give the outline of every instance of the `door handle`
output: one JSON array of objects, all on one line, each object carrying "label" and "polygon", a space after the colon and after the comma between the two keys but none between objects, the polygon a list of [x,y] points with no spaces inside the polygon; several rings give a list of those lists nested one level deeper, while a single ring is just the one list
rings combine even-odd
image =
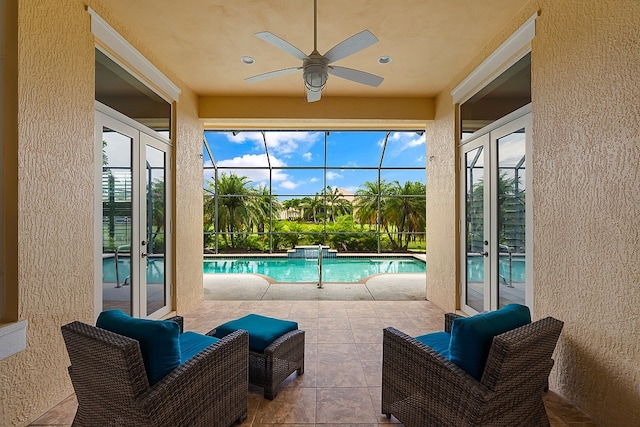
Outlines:
[{"label": "door handle", "polygon": [[147,253],[143,252],[141,254],[141,258],[145,258],[147,257]]},{"label": "door handle", "polygon": [[481,254],[485,257],[488,257],[489,255],[490,254],[486,251]]}]

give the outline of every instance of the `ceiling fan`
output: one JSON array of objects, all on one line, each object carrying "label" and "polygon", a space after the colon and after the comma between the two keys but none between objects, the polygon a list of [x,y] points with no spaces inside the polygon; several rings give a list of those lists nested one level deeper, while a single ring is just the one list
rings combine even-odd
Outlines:
[{"label": "ceiling fan", "polygon": [[325,86],[330,74],[358,83],[376,87],[380,85],[384,79],[376,75],[355,69],[337,66],[331,64],[368,47],[379,41],[370,31],[365,30],[352,36],[341,42],[322,55],[317,50],[317,0],[314,0],[314,49],[311,54],[307,55],[299,49],[283,39],[267,31],[256,33],[256,36],[289,54],[303,61],[302,66],[287,68],[266,73],[247,78],[247,82],[256,82],[302,70],[308,102],[314,102],[321,99],[321,93]]}]

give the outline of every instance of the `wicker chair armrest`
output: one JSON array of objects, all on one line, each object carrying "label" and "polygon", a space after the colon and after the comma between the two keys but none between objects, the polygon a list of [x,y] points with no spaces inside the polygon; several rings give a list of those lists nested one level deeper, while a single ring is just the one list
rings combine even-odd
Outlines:
[{"label": "wicker chair armrest", "polygon": [[456,318],[465,317],[455,313],[445,313],[444,331],[450,333],[453,322]]},{"label": "wicker chair armrest", "polygon": [[383,405],[383,412],[392,412],[393,402],[408,398],[424,406],[423,411],[432,414],[434,420],[439,420],[444,425],[466,425],[470,414],[481,413],[478,409],[492,398],[493,393],[481,383],[477,381],[461,368],[424,344],[396,329],[390,327],[383,330],[383,365],[382,369]]},{"label": "wicker chair armrest", "polygon": [[248,333],[242,329],[228,335],[179,366],[157,383],[144,395],[140,397],[141,404],[146,408],[147,413],[160,420],[165,425],[188,425],[185,420],[210,418],[212,414],[225,410],[225,405],[244,403],[246,409],[248,382]]},{"label": "wicker chair armrest", "polygon": [[180,329],[180,333],[183,333],[184,331],[184,318],[181,316],[175,316],[171,317],[164,320],[171,320],[177,323],[178,323]]},{"label": "wicker chair armrest", "polygon": [[294,338],[299,335],[303,335],[303,341],[305,332],[304,330],[296,329],[285,334],[281,336],[275,340],[268,346],[264,350],[265,356],[279,357],[279,354],[285,354],[290,350],[289,347],[291,345],[296,345]]}]

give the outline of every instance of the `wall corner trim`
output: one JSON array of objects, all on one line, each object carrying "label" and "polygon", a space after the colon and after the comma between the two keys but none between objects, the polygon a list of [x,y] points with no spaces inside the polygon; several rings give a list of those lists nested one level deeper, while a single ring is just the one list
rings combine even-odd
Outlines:
[{"label": "wall corner trim", "polygon": [[87,10],[91,17],[91,31],[94,35],[97,38],[132,66],[147,79],[154,84],[174,101],[178,101],[181,89],[172,82],[146,58],[92,9],[87,6]]},{"label": "wall corner trim", "polygon": [[10,356],[26,349],[26,335],[27,321],[23,320],[13,323],[0,325],[0,360],[4,359]]},{"label": "wall corner trim", "polygon": [[451,91],[454,104],[466,101],[506,69],[529,52],[531,40],[535,37],[535,22],[539,12],[536,12],[517,30],[493,52],[473,71],[459,84]]}]

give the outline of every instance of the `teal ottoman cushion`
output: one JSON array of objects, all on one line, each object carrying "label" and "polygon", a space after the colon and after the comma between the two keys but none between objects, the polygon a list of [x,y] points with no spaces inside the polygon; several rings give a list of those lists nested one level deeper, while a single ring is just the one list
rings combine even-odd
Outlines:
[{"label": "teal ottoman cushion", "polygon": [[218,338],[222,338],[230,333],[240,329],[245,330],[249,333],[249,348],[254,351],[261,352],[276,339],[289,332],[298,329],[298,322],[278,319],[254,314],[250,314],[238,319],[227,322],[217,327],[214,336]]},{"label": "teal ottoman cushion", "polygon": [[181,356],[181,363],[185,363],[185,362],[211,345],[216,343],[220,339],[213,337],[193,332],[188,331],[183,333],[179,336]]},{"label": "teal ottoman cushion", "polygon": [[155,320],[135,318],[128,315],[121,310],[108,310],[101,313],[98,318],[95,326],[125,336],[138,340],[150,385],[154,384],[181,364],[180,343],[179,339],[180,331],[179,326],[176,322],[169,320]]},{"label": "teal ottoman cushion", "polygon": [[517,304],[509,304],[497,310],[468,317],[456,318],[452,323],[449,353],[450,360],[455,363],[479,381],[481,379],[492,343],[494,337],[508,331],[525,325],[531,322],[529,307]]},{"label": "teal ottoman cushion", "polygon": [[449,360],[449,349],[451,337],[450,333],[444,332],[436,332],[416,337],[415,339],[418,341],[434,350]]}]

